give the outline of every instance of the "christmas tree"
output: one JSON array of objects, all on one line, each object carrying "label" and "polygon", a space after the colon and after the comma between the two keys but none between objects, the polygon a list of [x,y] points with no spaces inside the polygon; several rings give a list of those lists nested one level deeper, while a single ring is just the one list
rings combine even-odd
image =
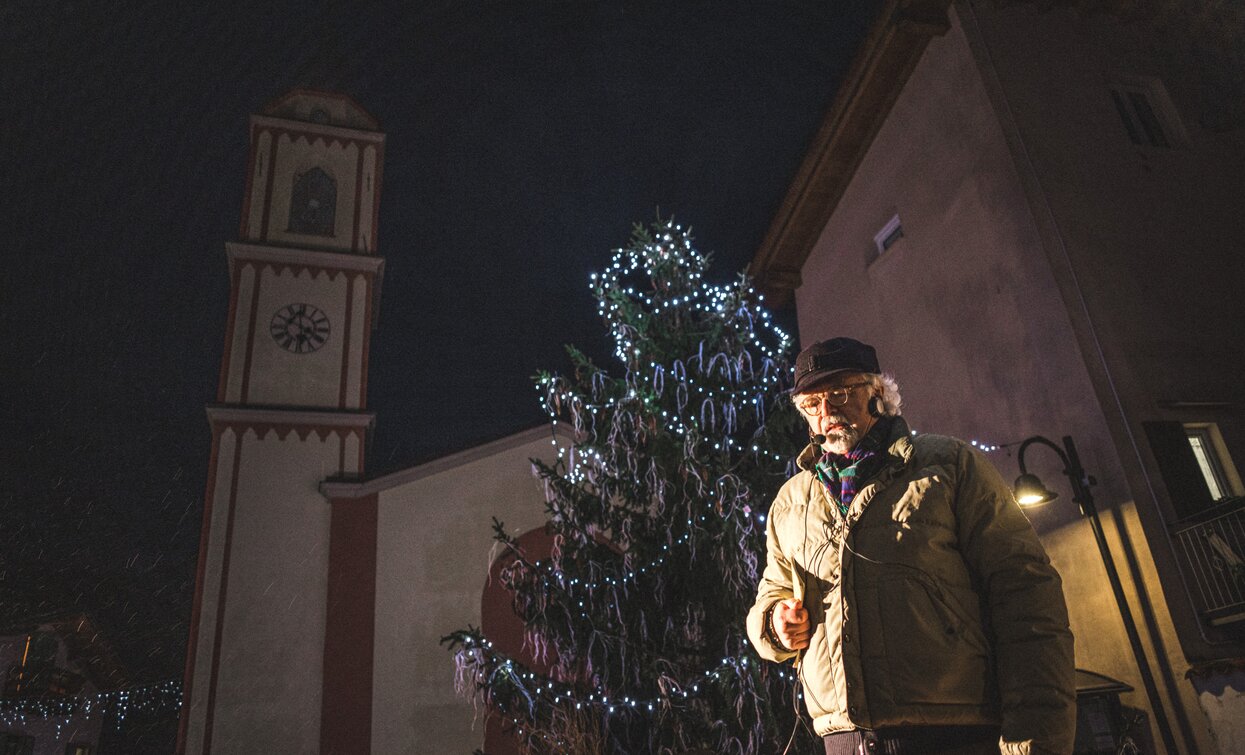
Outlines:
[{"label": "christmas tree", "polygon": [[467,628],[444,639],[454,649],[464,692],[480,698],[506,722],[524,752],[629,753],[755,753],[780,751],[794,727],[791,671],[760,661],[747,639],[744,622],[764,563],[765,519],[772,498],[790,473],[803,431],[785,392],[789,381],[789,336],[773,323],[743,275],[732,285],[714,286],[703,280],[711,259],[695,250],[690,233],[669,220],[635,227],[629,247],[617,250],[606,271],[592,275],[591,286],[621,365],[612,371],[597,366],[578,349],[567,347],[574,369],[572,375],[539,374],[536,386],[553,425],[570,425],[553,464],[532,462],[545,487],[553,556],[534,558],[495,521],[495,535],[509,560],[500,575],[526,628],[525,647],[544,669],[496,651],[479,630]]}]

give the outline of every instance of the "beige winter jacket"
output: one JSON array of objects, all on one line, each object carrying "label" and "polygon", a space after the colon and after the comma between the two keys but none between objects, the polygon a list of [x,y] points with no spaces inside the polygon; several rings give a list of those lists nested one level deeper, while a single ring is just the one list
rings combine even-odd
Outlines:
[{"label": "beige winter jacket", "polygon": [[854,497],[845,521],[812,470],[816,451],[811,445],[798,461],[803,470],[783,486],[768,516],[768,561],[747,623],[750,637],[762,658],[780,662],[797,656],[773,643],[763,629],[776,601],[801,597],[815,629],[809,647],[798,655],[804,699],[818,733],[908,725],[1002,724],[1001,752],[1011,755],[1071,754],[1075,729],[1075,693],[1073,645],[1061,584],[1036,535],[998,472],[971,446],[952,438],[930,435],[911,436],[901,417],[891,423],[888,464]]}]

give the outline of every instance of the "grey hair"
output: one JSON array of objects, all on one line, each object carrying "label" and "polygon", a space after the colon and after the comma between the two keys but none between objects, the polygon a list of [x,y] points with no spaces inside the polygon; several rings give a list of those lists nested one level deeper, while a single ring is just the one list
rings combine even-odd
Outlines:
[{"label": "grey hair", "polygon": [[[897,382],[891,374],[885,374],[861,373],[880,396],[883,405],[882,410],[882,416],[897,416],[901,415],[902,399]],[[797,402],[798,396],[803,394],[792,394],[790,398],[793,403]]]},{"label": "grey hair", "polygon": [[884,416],[900,416],[903,401],[897,382],[891,374],[883,374],[867,374],[866,376],[874,387],[880,394],[883,405],[882,412]]}]

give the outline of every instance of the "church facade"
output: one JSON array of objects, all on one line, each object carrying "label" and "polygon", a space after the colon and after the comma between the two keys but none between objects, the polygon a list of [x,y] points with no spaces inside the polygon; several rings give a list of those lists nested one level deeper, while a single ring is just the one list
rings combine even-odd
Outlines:
[{"label": "church facade", "polygon": [[374,119],[350,99],[336,94],[294,90],[253,117],[239,241],[226,245],[231,294],[217,402],[207,408],[212,441],[177,752],[186,753],[323,752],[468,752],[484,741],[483,720],[455,691],[453,658],[438,640],[452,630],[481,623],[481,595],[488,575],[493,515],[521,533],[543,524],[543,499],[527,460],[553,454],[551,430],[540,428],[384,477],[366,478],[365,440],[375,416],[366,410],[368,355],[385,266],[376,246],[385,139]]}]

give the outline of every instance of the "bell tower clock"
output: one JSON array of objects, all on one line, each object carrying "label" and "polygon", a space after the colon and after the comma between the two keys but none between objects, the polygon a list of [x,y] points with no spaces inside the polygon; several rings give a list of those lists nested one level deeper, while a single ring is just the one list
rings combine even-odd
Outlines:
[{"label": "bell tower clock", "polygon": [[241,242],[227,244],[233,286],[219,400],[225,404],[363,409],[365,401],[365,357],[373,305],[371,296],[384,262],[374,255],[384,139],[371,116],[342,96],[296,91],[267,107],[265,114],[252,117],[248,180],[240,230]]},{"label": "bell tower clock", "polygon": [[[212,440],[178,747],[184,753],[319,751],[346,734],[321,732],[323,713],[335,692],[325,693],[326,640],[334,635],[333,591],[357,592],[353,584],[335,587],[330,551],[343,526],[366,532],[366,509],[339,509],[318,493],[319,481],[364,474],[364,440],[374,416],[365,410],[368,355],[384,260],[377,255],[377,221],[385,140],[375,119],[345,95],[295,89],[251,118],[249,155],[239,240],[225,244],[231,288],[217,399],[208,409]],[[327,663],[340,663],[334,651]]]}]

